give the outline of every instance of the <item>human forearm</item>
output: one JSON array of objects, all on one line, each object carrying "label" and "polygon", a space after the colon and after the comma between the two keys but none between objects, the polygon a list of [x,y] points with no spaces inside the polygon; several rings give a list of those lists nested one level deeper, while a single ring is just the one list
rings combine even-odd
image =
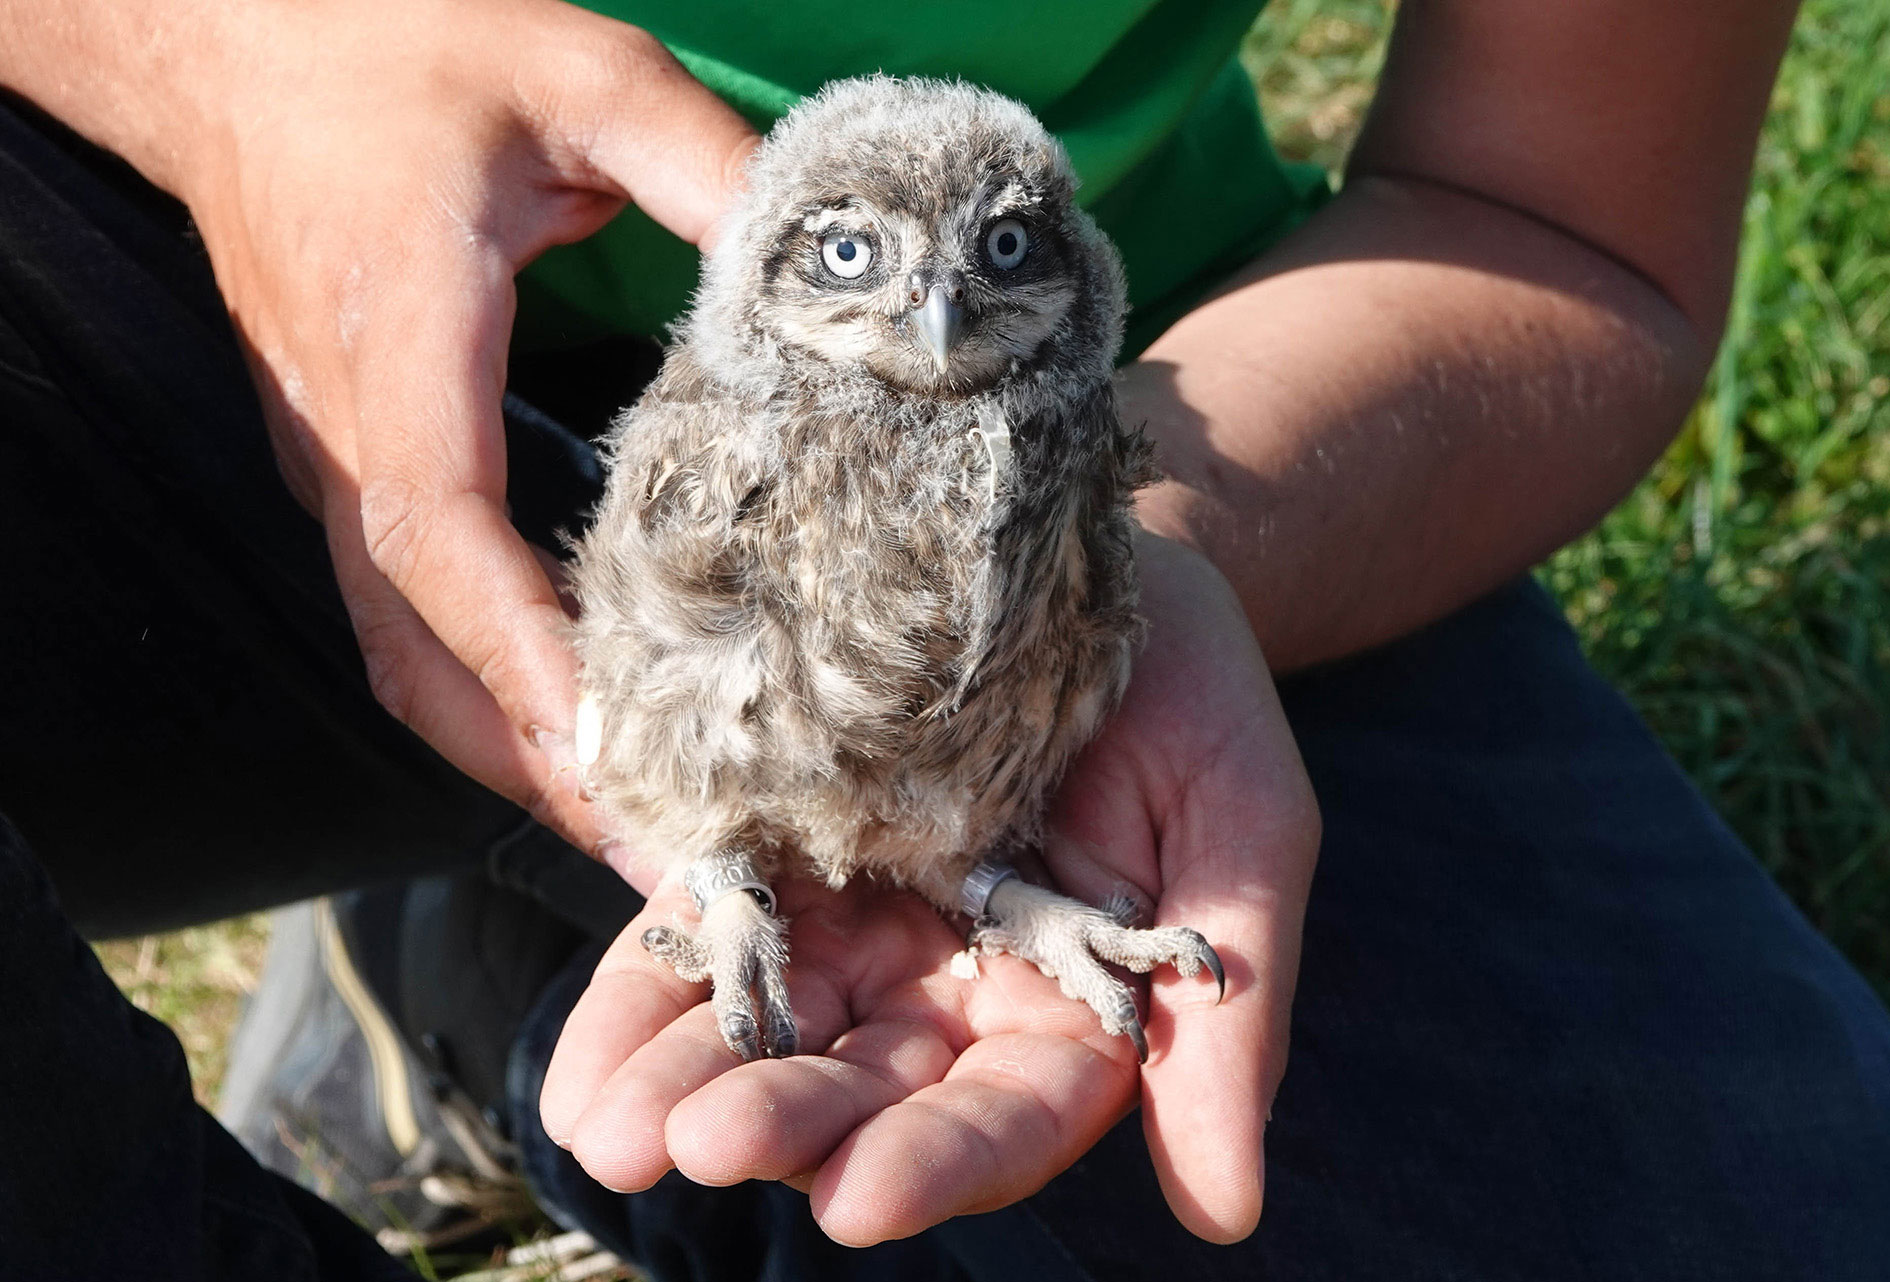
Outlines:
[{"label": "human forearm", "polygon": [[1715,342],[1637,272],[1555,227],[1474,196],[1419,181],[1365,177],[1225,292],[1175,325],[1125,374],[1128,413],[1146,420],[1170,479],[1143,498],[1143,521],[1199,545],[1234,583],[1273,667],[1287,670],[1367,647],[1435,618],[1513,575],[1592,523],[1630,488],[1680,424],[1704,374]]},{"label": "human forearm", "polygon": [[1145,519],[1199,543],[1234,581],[1275,668],[1303,665],[1383,641],[1471,599],[1580,531],[1626,491],[1680,424],[1709,363],[1729,294],[1753,143],[1791,24],[1795,0],[1588,0],[1582,5],[1526,5],[1507,0],[1402,0],[1371,114],[1354,153],[1347,191],[1216,300],[1182,320],[1130,374],[1130,409],[1148,419],[1174,481],[1147,496]]}]

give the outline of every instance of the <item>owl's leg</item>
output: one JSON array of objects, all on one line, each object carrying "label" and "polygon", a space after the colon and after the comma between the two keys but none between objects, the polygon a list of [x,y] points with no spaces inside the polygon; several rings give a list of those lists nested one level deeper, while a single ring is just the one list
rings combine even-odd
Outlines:
[{"label": "owl's leg", "polygon": [[726,851],[694,861],[684,875],[701,915],[701,924],[693,935],[669,926],[652,927],[641,937],[645,947],[687,981],[713,983],[711,1003],[721,1033],[728,1045],[746,1060],[794,1055],[799,1039],[786,985],[787,923],[775,914],[775,897],[745,852]]},{"label": "owl's leg", "polygon": [[1200,933],[1186,927],[1134,928],[1134,902],[1123,896],[1100,909],[1021,880],[1008,865],[987,862],[979,864],[965,880],[958,906],[975,921],[971,942],[980,950],[1010,953],[1035,964],[1045,975],[1058,980],[1063,993],[1094,1008],[1106,1033],[1129,1036],[1143,1062],[1149,1050],[1131,989],[1104,969],[1105,961],[1137,973],[1145,973],[1164,963],[1172,963],[1184,977],[1208,970],[1225,994],[1225,972],[1217,954]]}]

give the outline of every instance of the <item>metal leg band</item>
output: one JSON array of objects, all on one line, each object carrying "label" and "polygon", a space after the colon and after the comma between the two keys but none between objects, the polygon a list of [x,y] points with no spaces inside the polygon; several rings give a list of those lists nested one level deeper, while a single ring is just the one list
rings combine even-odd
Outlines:
[{"label": "metal leg band", "polygon": [[1010,864],[984,860],[976,865],[966,877],[960,889],[959,905],[962,912],[975,921],[984,917],[991,898],[998,886],[1006,880],[1017,876],[1017,870]]},{"label": "metal leg band", "polygon": [[753,863],[745,853],[728,849],[694,862],[685,870],[684,881],[700,912],[705,912],[715,902],[735,891],[747,891],[769,915],[776,915],[777,901],[774,892],[761,878]]}]

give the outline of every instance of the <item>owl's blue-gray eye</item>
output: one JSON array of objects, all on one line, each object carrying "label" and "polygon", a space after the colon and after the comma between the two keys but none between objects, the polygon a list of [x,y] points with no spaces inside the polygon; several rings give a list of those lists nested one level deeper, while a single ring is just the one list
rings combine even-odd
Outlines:
[{"label": "owl's blue-gray eye", "polygon": [[857,279],[867,271],[872,259],[872,250],[868,241],[858,233],[836,230],[827,233],[822,242],[822,260],[828,270],[842,279]]},{"label": "owl's blue-gray eye", "polygon": [[1029,239],[1027,231],[1019,220],[1007,218],[994,222],[987,232],[986,245],[987,252],[993,265],[1002,270],[1012,270],[1022,263],[1029,249]]}]

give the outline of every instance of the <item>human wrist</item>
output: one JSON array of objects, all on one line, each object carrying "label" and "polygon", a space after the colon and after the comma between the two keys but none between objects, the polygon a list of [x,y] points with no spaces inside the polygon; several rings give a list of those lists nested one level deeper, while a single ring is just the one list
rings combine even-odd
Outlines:
[{"label": "human wrist", "polygon": [[229,62],[238,45],[230,33],[236,14],[207,0],[124,0],[105,6],[82,0],[0,0],[0,82],[97,144],[123,157],[158,187],[177,195],[195,148],[205,136],[216,94],[229,80]]}]

